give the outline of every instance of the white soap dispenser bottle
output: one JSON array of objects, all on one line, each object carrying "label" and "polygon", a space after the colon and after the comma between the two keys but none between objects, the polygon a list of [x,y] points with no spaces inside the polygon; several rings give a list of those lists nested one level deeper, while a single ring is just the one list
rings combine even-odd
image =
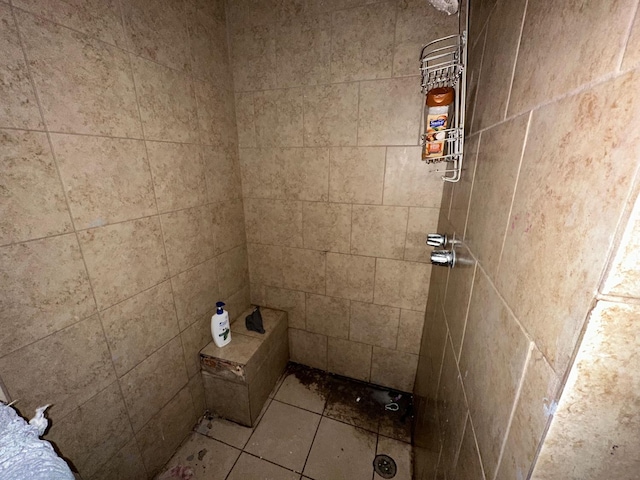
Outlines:
[{"label": "white soap dispenser bottle", "polygon": [[222,347],[228,344],[231,340],[231,333],[228,312],[223,309],[224,303],[222,302],[216,302],[216,313],[212,316],[211,323],[211,331],[214,342],[218,347]]}]

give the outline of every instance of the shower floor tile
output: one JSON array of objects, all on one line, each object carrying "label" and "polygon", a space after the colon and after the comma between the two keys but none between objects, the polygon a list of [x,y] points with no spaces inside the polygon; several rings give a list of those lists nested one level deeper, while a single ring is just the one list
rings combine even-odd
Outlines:
[{"label": "shower floor tile", "polygon": [[[386,454],[395,459],[398,470],[394,480],[408,480],[412,479],[411,415],[412,397],[295,364],[289,364],[270,396],[254,430],[214,416],[205,416],[169,462],[158,480],[183,479],[187,467],[191,469],[193,480],[378,480],[382,478],[373,472],[373,461],[376,454]],[[399,407],[397,411],[384,409],[393,400]]]}]

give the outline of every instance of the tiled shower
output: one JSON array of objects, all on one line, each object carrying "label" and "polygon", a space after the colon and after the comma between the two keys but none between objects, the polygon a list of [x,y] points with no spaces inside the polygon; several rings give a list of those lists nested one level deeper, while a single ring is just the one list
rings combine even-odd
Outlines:
[{"label": "tiled shower", "polygon": [[[28,417],[38,405],[52,403],[48,436],[84,479],[152,478],[172,455],[206,408],[197,352],[211,340],[209,324],[216,300],[224,300],[233,317],[253,303],[287,311],[291,361],[406,392],[416,393],[415,479],[524,479],[538,457],[532,479],[576,478],[633,478],[638,416],[620,406],[637,400],[639,380],[626,369],[633,348],[638,291],[631,207],[637,196],[638,118],[636,71],[640,61],[640,27],[633,28],[638,0],[550,5],[531,1],[471,0],[466,161],[461,183],[446,184],[418,158],[423,98],[419,90],[418,55],[423,43],[459,31],[459,18],[438,12],[424,0],[157,0],[88,0],[84,2],[0,0],[0,192],[0,381],[3,396]],[[424,236],[432,231],[454,234],[464,266],[450,270],[431,266]],[[595,423],[602,439],[568,452],[564,446],[594,435],[576,426]],[[584,379],[579,366],[600,376]],[[611,335],[614,341],[599,343],[599,335]],[[592,400],[579,392],[602,392]],[[605,420],[612,408],[620,420]],[[623,381],[606,377],[613,369]]]}]

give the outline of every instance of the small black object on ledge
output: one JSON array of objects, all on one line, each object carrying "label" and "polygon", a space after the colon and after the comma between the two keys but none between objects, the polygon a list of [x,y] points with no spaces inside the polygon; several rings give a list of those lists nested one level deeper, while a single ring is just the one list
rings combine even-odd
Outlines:
[{"label": "small black object on ledge", "polygon": [[263,325],[263,321],[260,310],[258,305],[251,314],[246,317],[245,322],[247,330],[257,332],[264,335],[265,331]]}]

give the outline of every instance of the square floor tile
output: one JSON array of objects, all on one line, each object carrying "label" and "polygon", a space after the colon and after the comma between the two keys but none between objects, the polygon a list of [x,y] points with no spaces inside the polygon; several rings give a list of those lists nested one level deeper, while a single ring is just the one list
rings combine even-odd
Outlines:
[{"label": "square floor tile", "polygon": [[245,451],[266,459],[284,467],[300,472],[302,471],[320,419],[319,415],[273,400],[248,442]]},{"label": "square floor tile", "polygon": [[193,432],[188,439],[178,450],[167,464],[166,472],[170,471],[172,468],[181,466],[186,467],[190,467],[194,473],[194,479],[224,480],[236,461],[241,452],[239,450],[207,437]]},{"label": "square floor tile", "polygon": [[205,416],[200,422],[196,428],[196,432],[206,436],[220,441],[240,449],[244,448],[253,431],[252,429],[224,419],[214,416]]},{"label": "square floor tile", "polygon": [[255,457],[243,452],[238,461],[229,475],[228,480],[299,480],[300,476],[299,474]]},{"label": "square floor tile", "polygon": [[286,370],[279,378],[276,383],[274,387],[270,393],[268,398],[270,399],[274,398],[283,382],[287,375],[287,374]]},{"label": "square floor tile", "polygon": [[319,372],[308,369],[293,369],[285,379],[274,398],[282,402],[321,414],[324,409],[326,398],[324,376]]},{"label": "square floor tile", "polygon": [[376,442],[376,434],[324,417],[321,422],[303,473],[316,480],[371,480],[373,468],[372,463],[375,456]]},{"label": "square floor tile", "polygon": [[[410,444],[384,437],[379,437],[378,442],[376,455],[385,454],[391,457],[395,461],[397,468],[397,472],[394,478],[396,480],[412,480],[412,448]],[[385,477],[380,477],[377,473],[374,473],[374,480],[381,480]]]}]

